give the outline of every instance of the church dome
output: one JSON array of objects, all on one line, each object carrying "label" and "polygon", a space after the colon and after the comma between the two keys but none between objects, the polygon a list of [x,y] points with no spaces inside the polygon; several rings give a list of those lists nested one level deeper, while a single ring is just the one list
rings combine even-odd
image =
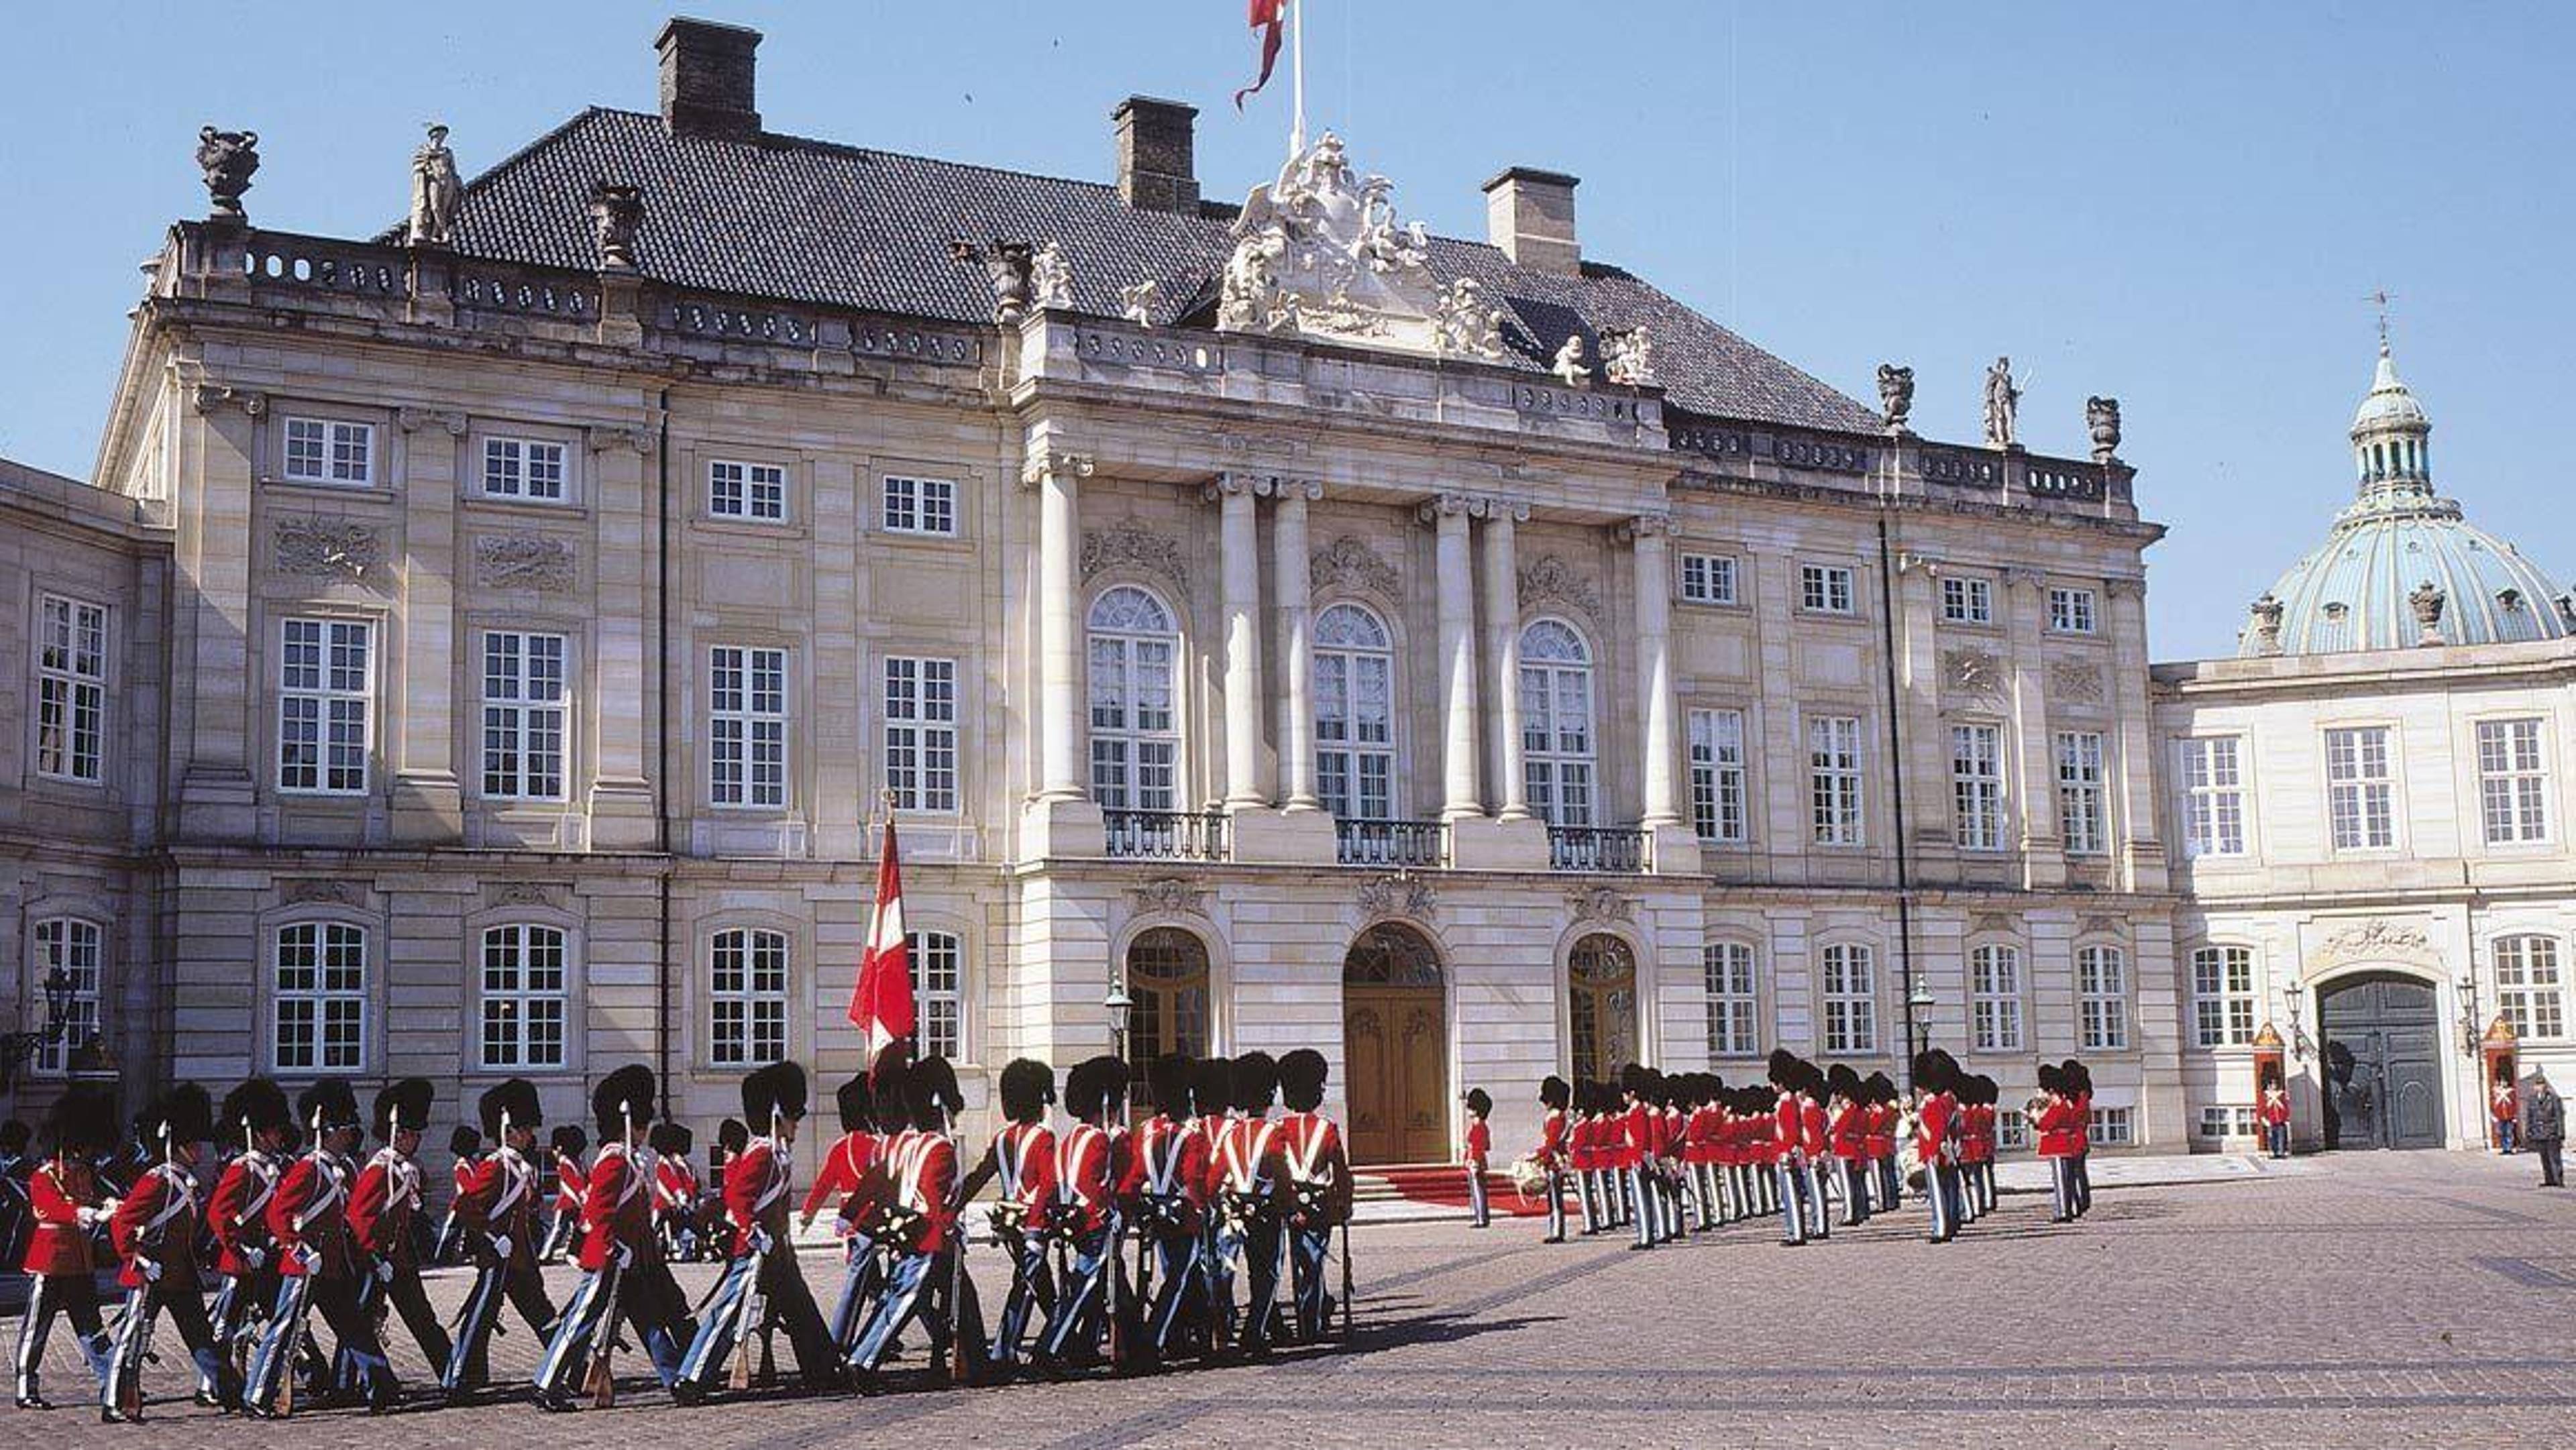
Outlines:
[{"label": "church dome", "polygon": [[2429,414],[2399,378],[2384,338],[2373,382],[2351,426],[2359,496],[2338,515],[2324,543],[2297,561],[2254,605],[2238,651],[2244,656],[2394,649],[2424,644],[2463,645],[2576,637],[2576,601],[2513,545],[2467,522],[2458,501],[2435,494],[2430,477]]}]

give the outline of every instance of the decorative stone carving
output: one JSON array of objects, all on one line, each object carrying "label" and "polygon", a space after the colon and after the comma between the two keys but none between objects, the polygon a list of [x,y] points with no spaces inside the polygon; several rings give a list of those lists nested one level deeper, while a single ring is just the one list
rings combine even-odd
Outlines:
[{"label": "decorative stone carving", "polygon": [[602,181],[596,183],[588,198],[588,211],[592,222],[598,269],[604,272],[630,272],[636,270],[636,246],[645,209],[641,186]]},{"label": "decorative stone carving", "polygon": [[1151,915],[1205,915],[1203,904],[1206,889],[1190,880],[1174,877],[1149,881],[1131,890],[1129,894],[1135,913]]},{"label": "decorative stone carving", "polygon": [[1886,426],[1890,432],[1901,433],[1908,429],[1914,392],[1914,377],[1912,367],[1883,362],[1877,369],[1877,382]]},{"label": "decorative stone carving", "polygon": [[1189,569],[1186,553],[1178,541],[1129,518],[1097,530],[1083,531],[1078,568],[1086,584],[1104,571],[1121,568],[1134,568],[1163,575],[1187,594]]},{"label": "decorative stone carving", "polygon": [[1160,284],[1156,279],[1149,277],[1119,289],[1122,316],[1128,321],[1140,326],[1150,325],[1153,303]]},{"label": "decorative stone carving", "polygon": [[361,580],[380,563],[382,540],[377,529],[355,520],[315,515],[281,517],[275,524],[272,532],[273,562],[277,572],[290,575]]},{"label": "decorative stone carving", "polygon": [[1601,333],[1604,377],[1612,383],[1627,386],[1654,386],[1657,381],[1652,364],[1651,338],[1643,324],[1629,328],[1606,329]]},{"label": "decorative stone carving", "polygon": [[543,882],[510,882],[499,885],[491,891],[489,900],[495,907],[533,907],[562,910],[569,898],[571,889],[568,884]]},{"label": "decorative stone carving", "polygon": [[2122,440],[2122,421],[2119,400],[2110,397],[2094,396],[2087,399],[2086,418],[2092,458],[2098,464],[2106,465],[2116,460],[2116,451]]},{"label": "decorative stone carving", "polygon": [[1990,934],[2010,934],[2018,932],[2019,924],[2011,914],[1999,912],[1979,912],[1972,915],[1968,924],[1969,935]]},{"label": "decorative stone carving", "polygon": [[1583,337],[1577,333],[1569,336],[1554,356],[1550,371],[1569,386],[1578,387],[1587,386],[1590,379],[1590,369]]},{"label": "decorative stone carving", "polygon": [[1034,252],[1029,243],[996,239],[986,246],[958,239],[950,242],[950,256],[954,261],[982,263],[995,295],[994,321],[1001,326],[1014,326],[1024,319],[1032,297]]},{"label": "decorative stone carving", "polygon": [[2119,937],[2127,934],[2127,924],[2124,919],[2109,915],[2095,914],[2082,917],[2078,924],[2078,935]]},{"label": "decorative stone carving", "polygon": [[1046,448],[1030,451],[1024,458],[1021,483],[1028,487],[1037,487],[1051,474],[1064,474],[1078,479],[1091,476],[1096,466],[1092,455],[1060,449]]},{"label": "decorative stone carving", "polygon": [[2048,672],[2049,697],[2053,702],[2083,705],[2100,705],[2105,698],[2103,675],[2099,666],[2086,661],[2059,660],[2051,662]]},{"label": "decorative stone carving", "polygon": [[1408,872],[1396,872],[1364,882],[1355,895],[1363,919],[1396,916],[1427,922],[1436,910],[1437,891],[1428,880]]},{"label": "decorative stone carving", "polygon": [[1636,515],[1615,525],[1615,536],[1624,544],[1642,538],[1670,536],[1674,522],[1670,513],[1659,512]]},{"label": "decorative stone carving", "polygon": [[2267,591],[2251,603],[2249,623],[2256,653],[2262,655],[2277,655],[2281,650],[2281,632],[2285,609],[2284,603]]},{"label": "decorative stone carving", "polygon": [[268,398],[264,393],[211,384],[198,384],[190,397],[194,408],[199,414],[210,414],[225,406],[239,406],[246,415],[255,418],[264,416],[268,410]]},{"label": "decorative stone carving", "polygon": [[2428,579],[2420,583],[2408,596],[2408,603],[2419,628],[2419,645],[2437,645],[2444,642],[2440,626],[2447,602],[2447,594]]},{"label": "decorative stone carving", "polygon": [[641,426],[603,426],[590,427],[586,432],[588,446],[594,451],[622,449],[639,454],[651,454],[658,447],[658,436],[653,428]]},{"label": "decorative stone carving", "polygon": [[1072,307],[1070,269],[1057,244],[1050,239],[1036,248],[1030,257],[1029,280],[1033,304],[1042,309]]},{"label": "decorative stone carving", "polygon": [[406,406],[396,410],[397,423],[407,434],[431,427],[440,428],[453,437],[462,437],[469,428],[469,418],[464,412],[437,410]]},{"label": "decorative stone carving", "polygon": [[411,208],[406,234],[413,246],[448,246],[462,202],[462,183],[453,154],[445,143],[450,130],[444,123],[429,123],[425,142],[415,151],[411,163]]},{"label": "decorative stone carving", "polygon": [[1435,335],[1439,352],[1498,361],[1504,354],[1502,331],[1505,315],[1502,309],[1487,305],[1480,284],[1473,277],[1460,277],[1451,282],[1440,294]]},{"label": "decorative stone carving", "polygon": [[1343,534],[1312,554],[1310,561],[1310,587],[1318,593],[1333,589],[1358,589],[1392,600],[1402,599],[1402,575],[1358,538]]},{"label": "decorative stone carving", "polygon": [[1988,372],[1984,386],[1983,425],[1985,442],[1990,448],[2007,449],[2016,445],[2018,404],[2024,390],[2014,383],[2009,356],[1999,356]]},{"label": "decorative stone carving", "polygon": [[2576,592],[2559,596],[2555,602],[2562,625],[2571,632],[2576,632]]},{"label": "decorative stone carving", "polygon": [[1310,503],[1319,502],[1323,496],[1323,486],[1320,480],[1276,474],[1249,474],[1251,488],[1257,497],[1285,499],[1299,497]]},{"label": "decorative stone carving", "polygon": [[1633,914],[1634,903],[1614,888],[1605,885],[1580,888],[1568,893],[1567,898],[1574,919],[1578,922],[1590,921],[1613,922],[1630,920]]},{"label": "decorative stone carving", "polygon": [[1986,650],[1970,648],[1944,650],[1941,657],[1941,677],[1944,688],[1959,695],[1992,699],[2000,696],[2003,689],[2002,670],[1997,656]]},{"label": "decorative stone carving", "polygon": [[1523,609],[1554,603],[1597,617],[1601,609],[1598,593],[1591,581],[1561,556],[1546,552],[1521,565],[1517,572],[1517,598]]},{"label": "decorative stone carving", "polygon": [[241,198],[252,185],[251,178],[260,165],[256,131],[222,131],[211,125],[202,126],[195,157],[210,197],[212,220],[238,223],[247,221]]},{"label": "decorative stone carving", "polygon": [[2374,918],[2342,927],[2326,937],[2315,956],[2322,966],[2360,960],[2406,959],[2438,963],[2440,957],[2427,933],[2419,927]]},{"label": "decorative stone carving", "polygon": [[1220,330],[1307,335],[1431,353],[1440,351],[1440,294],[1428,266],[1429,235],[1422,224],[1399,225],[1391,202],[1392,184],[1382,176],[1355,177],[1339,137],[1327,131],[1313,146],[1287,160],[1275,180],[1251,190],[1233,230],[1237,243],[1223,271],[1218,316]]},{"label": "decorative stone carving", "polygon": [[542,593],[572,593],[578,588],[577,552],[568,541],[550,535],[522,534],[477,537],[473,544],[476,583],[482,587],[526,589]]},{"label": "decorative stone carving", "polygon": [[278,883],[278,897],[282,904],[333,904],[347,906],[363,905],[364,890],[354,883],[339,880],[300,878]]}]

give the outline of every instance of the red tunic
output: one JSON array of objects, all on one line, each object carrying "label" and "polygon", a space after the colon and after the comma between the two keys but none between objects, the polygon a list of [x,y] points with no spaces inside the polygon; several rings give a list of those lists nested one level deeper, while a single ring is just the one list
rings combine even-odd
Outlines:
[{"label": "red tunic", "polygon": [[1956,1162],[1956,1146],[1950,1138],[1957,1111],[1955,1096],[1943,1091],[1927,1098],[1918,1110],[1916,1135],[1918,1155],[1926,1165],[1939,1161]]},{"label": "red tunic", "polygon": [[1542,1161],[1552,1166],[1564,1167],[1568,1156],[1568,1130],[1564,1110],[1549,1108],[1542,1121],[1542,1134],[1538,1150]]},{"label": "red tunic", "polygon": [[21,1266],[26,1273],[45,1275],[86,1275],[93,1271],[91,1227],[81,1219],[86,1209],[94,1222],[100,1199],[94,1172],[88,1162],[59,1156],[38,1166],[31,1176],[29,1188],[33,1226]]},{"label": "red tunic", "polygon": [[1220,1140],[1215,1175],[1221,1190],[1239,1195],[1254,1195],[1264,1191],[1265,1165],[1273,1155],[1272,1145],[1278,1126],[1264,1119],[1233,1118],[1228,1120],[1225,1136]]},{"label": "red tunic", "polygon": [[399,1263],[409,1263],[414,1255],[413,1220],[421,1205],[418,1167],[387,1148],[379,1151],[359,1174],[349,1193],[346,1214],[349,1227],[361,1251]]},{"label": "red tunic", "polygon": [[347,1219],[349,1168],[338,1156],[317,1151],[299,1158],[287,1169],[267,1208],[267,1226],[280,1254],[279,1270],[284,1274],[329,1279],[349,1278],[356,1273],[352,1239]]},{"label": "red tunic", "polygon": [[1291,1112],[1281,1119],[1273,1143],[1274,1161],[1288,1183],[1321,1190],[1322,1223],[1308,1222],[1302,1226],[1318,1227],[1341,1223],[1349,1217],[1352,1194],[1351,1176],[1337,1124],[1316,1112]]},{"label": "red tunic", "polygon": [[126,1289],[138,1289],[151,1282],[142,1270],[140,1260],[149,1259],[160,1265],[159,1285],[171,1292],[192,1293],[200,1288],[195,1259],[199,1217],[193,1178],[183,1169],[164,1162],[141,1175],[116,1208],[110,1223],[111,1243],[123,1264],[118,1281]]},{"label": "red tunic", "polygon": [[1146,1196],[1179,1200],[1179,1210],[1174,1229],[1195,1233],[1207,1202],[1208,1150],[1204,1136],[1164,1117],[1149,1119],[1131,1140],[1133,1146],[1119,1190],[1121,1198],[1140,1204]]},{"label": "red tunic", "polygon": [[2038,1135],[2038,1152],[2042,1157],[2059,1158],[2075,1156],[2083,1150],[2084,1136],[2083,1119],[2075,1102],[2063,1099],[2052,1099],[2042,1110],[2035,1124]]},{"label": "red tunic", "polygon": [[281,1169],[272,1155],[252,1149],[236,1157],[221,1174],[206,1209],[207,1224],[218,1248],[217,1269],[225,1275],[238,1276],[255,1272],[252,1254],[267,1262],[275,1247],[266,1227],[265,1210],[278,1185]]},{"label": "red tunic", "polygon": [[649,1180],[633,1149],[612,1139],[601,1146],[586,1180],[579,1206],[579,1266],[595,1273],[610,1263],[618,1246],[626,1247],[636,1262],[657,1262],[660,1248],[651,1225]]},{"label": "red tunic", "polygon": [[558,1154],[555,1161],[556,1185],[555,1208],[558,1213],[571,1213],[580,1211],[586,1196],[588,1180],[580,1160],[572,1155]]},{"label": "red tunic", "polygon": [[1652,1151],[1654,1111],[1641,1101],[1627,1107],[1622,1119],[1616,1167],[1627,1168],[1642,1164]]},{"label": "red tunic", "polygon": [[1105,1226],[1115,1200],[1117,1185],[1116,1147],[1107,1131],[1087,1124],[1078,1124],[1057,1138],[1054,1170],[1056,1195],[1054,1202],[1055,1214],[1068,1216],[1062,1221],[1081,1232],[1093,1232]]},{"label": "red tunic", "polygon": [[515,1152],[502,1148],[471,1162],[453,1205],[460,1231],[510,1239],[510,1263],[531,1269],[536,1265],[537,1201],[539,1194],[536,1169]]},{"label": "red tunic", "polygon": [[959,1176],[955,1147],[943,1134],[914,1132],[899,1136],[889,1153],[887,1170],[892,1181],[893,1205],[921,1217],[912,1246],[916,1252],[935,1253],[944,1249],[954,1229],[956,1214],[950,1202]]},{"label": "red tunic", "polygon": [[837,1217],[852,1222],[860,1216],[852,1211],[851,1199],[880,1160],[883,1140],[871,1131],[859,1130],[847,1133],[826,1150],[814,1181],[801,1204],[801,1214],[810,1219],[838,1195]]},{"label": "red tunic", "polygon": [[2260,1122],[2268,1126],[2286,1125],[2291,1119],[2290,1105],[2285,1095],[2277,1098],[2267,1096],[2259,1107]]},{"label": "red tunic", "polygon": [[1868,1109],[1860,1104],[1846,1103],[1831,1116],[1828,1134],[1829,1150],[1837,1157],[1849,1160],[1857,1160],[1867,1156],[1865,1124]]},{"label": "red tunic", "polygon": [[1481,1172],[1487,1165],[1491,1150],[1491,1132],[1485,1118],[1472,1118],[1466,1130],[1466,1157],[1469,1166]]},{"label": "red tunic", "polygon": [[1872,1159],[1884,1159],[1896,1151],[1895,1136],[1898,1118],[1897,1110],[1892,1104],[1876,1103],[1864,1109],[1866,1115],[1863,1145],[1866,1156]]},{"label": "red tunic", "polygon": [[728,1161],[723,1175],[722,1196],[725,1213],[733,1228],[729,1254],[739,1258],[755,1252],[754,1233],[764,1232],[772,1244],[788,1242],[790,1159],[771,1138],[753,1138],[744,1151]]}]

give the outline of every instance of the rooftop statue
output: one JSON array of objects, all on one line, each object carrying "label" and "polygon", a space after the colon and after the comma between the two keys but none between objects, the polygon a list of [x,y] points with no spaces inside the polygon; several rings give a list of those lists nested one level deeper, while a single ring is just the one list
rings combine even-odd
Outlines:
[{"label": "rooftop statue", "polygon": [[1877,369],[1877,381],[1884,419],[1889,430],[1900,433],[1907,430],[1913,401],[1914,379],[1912,367],[1883,362]]},{"label": "rooftop statue", "polygon": [[2024,391],[2014,383],[2009,356],[1998,358],[1987,373],[1984,395],[1984,435],[1987,446],[2000,449],[2013,447],[2016,443],[2018,401]]},{"label": "rooftop statue", "polygon": [[256,131],[222,131],[211,125],[202,127],[195,156],[211,200],[211,219],[238,223],[247,219],[241,200],[260,164]]},{"label": "rooftop statue", "polygon": [[1029,275],[1035,306],[1042,308],[1068,308],[1072,305],[1070,269],[1056,243],[1051,240],[1040,245],[1031,256]]},{"label": "rooftop statue", "polygon": [[1489,329],[1448,318],[1445,299],[1428,266],[1429,236],[1421,223],[1399,224],[1391,199],[1393,184],[1382,176],[1356,176],[1336,135],[1326,132],[1314,145],[1286,162],[1275,181],[1252,189],[1233,231],[1237,242],[1224,270],[1217,323],[1222,330],[1301,334],[1423,352],[1457,351],[1451,340],[1463,333],[1479,344]]},{"label": "rooftop statue", "polygon": [[1654,386],[1657,382],[1652,363],[1651,339],[1645,327],[1640,325],[1635,327],[1604,329],[1601,334],[1604,376],[1612,383],[1629,386]]},{"label": "rooftop statue", "polygon": [[452,151],[445,144],[450,129],[442,123],[430,123],[425,142],[416,150],[411,163],[411,201],[407,237],[413,246],[443,246],[449,244],[461,203],[462,183]]},{"label": "rooftop statue", "polygon": [[1591,369],[1586,354],[1584,339],[1580,333],[1571,334],[1555,355],[1550,370],[1569,386],[1584,386],[1588,384]]}]

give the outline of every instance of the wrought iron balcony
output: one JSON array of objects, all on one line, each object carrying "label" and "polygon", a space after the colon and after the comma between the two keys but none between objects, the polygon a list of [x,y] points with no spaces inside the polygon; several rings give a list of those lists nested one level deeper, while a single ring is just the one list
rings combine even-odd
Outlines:
[{"label": "wrought iron balcony", "polygon": [[1337,862],[1347,865],[1399,867],[1442,867],[1448,863],[1448,831],[1445,822],[1432,820],[1339,819],[1335,822]]},{"label": "wrought iron balcony", "polygon": [[1220,812],[1181,812],[1105,809],[1107,855],[1118,858],[1196,860],[1223,860],[1226,856],[1226,817]]},{"label": "wrought iron balcony", "polygon": [[1646,869],[1647,832],[1636,828],[1617,828],[1549,826],[1550,868],[1558,871],[1627,874],[1643,873]]}]

